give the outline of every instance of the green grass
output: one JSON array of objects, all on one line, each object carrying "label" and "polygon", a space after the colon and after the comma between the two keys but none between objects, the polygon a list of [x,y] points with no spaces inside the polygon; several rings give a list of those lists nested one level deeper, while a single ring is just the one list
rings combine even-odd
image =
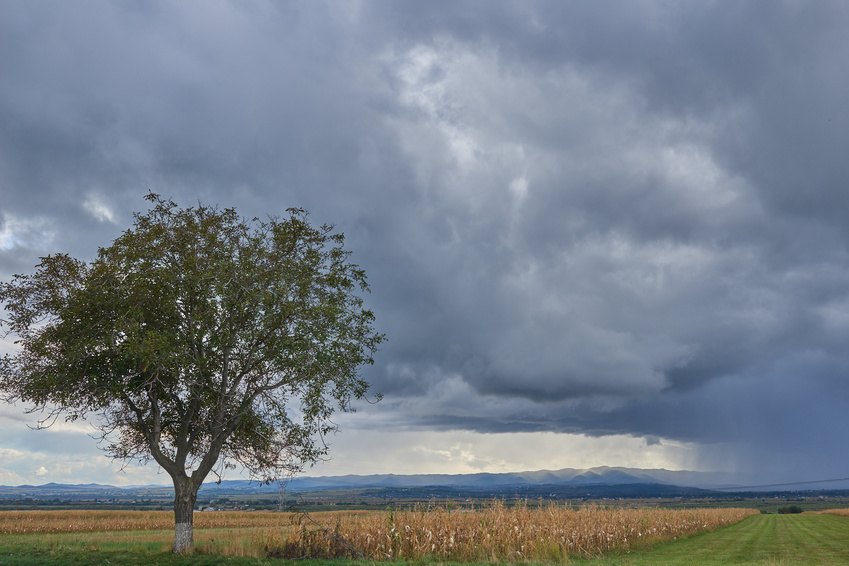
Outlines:
[{"label": "green grass", "polygon": [[713,532],[700,534],[684,540],[662,544],[653,549],[595,560],[572,562],[589,566],[710,566],[731,565],[772,566],[849,565],[849,517],[810,514],[800,515],[782,515],[770,514],[750,517],[736,524]]},{"label": "green grass", "polygon": [[[849,565],[849,517],[810,514],[800,515],[780,515],[770,514],[750,517],[732,526],[694,536],[685,540],[661,544],[652,549],[591,560],[572,559],[569,563],[586,566],[710,566],[729,565],[772,566]],[[216,564],[284,566],[288,561],[196,554],[185,557],[173,556],[162,542],[131,542],[110,540],[108,532],[87,534],[7,535],[0,536],[0,566],[73,565],[203,566]],[[341,561],[298,561],[299,566],[351,566],[365,563]],[[439,562],[422,563],[437,566]]]},{"label": "green grass", "polygon": [[[186,556],[176,556],[170,552],[168,543],[143,541],[159,531],[138,532],[140,541],[126,542],[127,537],[134,534],[123,532],[117,537],[112,533],[90,533],[27,535],[0,535],[0,566],[86,566],[90,565],[115,566],[208,566],[220,564],[227,564],[235,566],[265,564],[276,564],[280,566],[280,561],[260,561],[256,559],[197,554]],[[161,531],[163,537],[173,537],[173,531]],[[110,540],[110,534],[125,541]]]}]

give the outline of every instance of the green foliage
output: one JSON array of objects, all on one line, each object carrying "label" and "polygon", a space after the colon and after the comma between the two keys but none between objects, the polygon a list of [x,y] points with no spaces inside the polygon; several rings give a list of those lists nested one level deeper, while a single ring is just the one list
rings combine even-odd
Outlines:
[{"label": "green foliage", "polygon": [[803,509],[797,505],[790,505],[792,506],[781,507],[776,511],[780,514],[798,514],[803,513]]},{"label": "green foliage", "polygon": [[110,453],[120,459],[156,460],[173,478],[183,477],[195,489],[217,464],[245,466],[257,479],[268,481],[322,457],[327,452],[321,437],[335,429],[329,416],[367,394],[369,385],[358,372],[371,358],[384,337],[373,330],[373,314],[363,307],[362,293],[369,292],[364,271],[351,262],[342,237],[329,226],[313,227],[302,209],[290,209],[288,217],[246,221],[233,210],[204,206],[181,208],[151,193],[152,210],[135,216],[135,223],[89,264],[60,253],[44,257],[31,275],[16,275],[10,283],[0,283],[0,297],[9,318],[0,322],[6,336],[13,335],[20,349],[0,360],[0,388],[6,401],[26,403],[34,411],[48,411],[51,417],[39,423],[47,427],[59,416],[69,420],[97,416]]}]

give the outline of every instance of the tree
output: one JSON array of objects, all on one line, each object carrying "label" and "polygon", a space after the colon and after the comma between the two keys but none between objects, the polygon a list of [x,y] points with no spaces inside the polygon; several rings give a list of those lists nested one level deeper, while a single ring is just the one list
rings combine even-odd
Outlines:
[{"label": "tree", "polygon": [[304,209],[290,209],[288,218],[241,220],[235,210],[204,206],[184,208],[151,193],[152,208],[145,214],[135,213],[134,225],[98,254],[90,265],[61,253],[44,257],[31,275],[16,275],[10,283],[0,283],[0,301],[5,305],[4,336],[15,335],[19,349],[0,360],[0,390],[7,402],[25,402],[31,412],[45,412],[38,425],[46,427],[62,416],[67,422],[94,416],[108,454],[119,460],[154,461],[172,477],[175,491],[175,553],[192,551],[192,518],[198,490],[205,477],[242,465],[254,478],[267,483],[316,461],[328,453],[323,437],[337,428],[329,419],[336,409],[349,410],[351,400],[363,398],[370,386],[359,374],[385,337],[373,330],[373,313],[363,308],[362,293],[369,291],[364,271],[349,261],[342,234],[334,233],[332,226],[311,227]]}]

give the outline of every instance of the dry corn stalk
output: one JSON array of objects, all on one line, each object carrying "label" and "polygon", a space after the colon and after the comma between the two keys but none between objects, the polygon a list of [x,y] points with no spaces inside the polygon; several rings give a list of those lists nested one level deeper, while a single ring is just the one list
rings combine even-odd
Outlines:
[{"label": "dry corn stalk", "polygon": [[[371,560],[412,559],[428,558],[458,561],[479,561],[565,560],[569,556],[589,556],[659,541],[682,537],[733,523],[758,512],[750,509],[711,509],[687,510],[610,508],[588,505],[579,509],[558,505],[536,508],[526,506],[508,507],[499,501],[479,510],[450,510],[442,506],[419,506],[408,511],[340,517],[333,530],[333,538],[340,538]],[[328,538],[325,547],[321,547],[322,535],[309,527],[290,532],[282,555],[289,557],[309,556],[324,558],[354,556]]]},{"label": "dry corn stalk", "polygon": [[[0,534],[59,533],[119,531],[169,530],[174,528],[174,514],[169,511],[145,511],[71,510],[69,511],[10,511],[0,512]],[[195,528],[281,527],[291,525],[291,514],[285,514],[254,512],[209,512],[195,514],[194,522]]]}]

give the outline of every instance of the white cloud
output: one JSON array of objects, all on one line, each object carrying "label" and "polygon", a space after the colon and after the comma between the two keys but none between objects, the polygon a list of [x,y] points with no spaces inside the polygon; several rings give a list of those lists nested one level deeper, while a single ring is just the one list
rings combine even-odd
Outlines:
[{"label": "white cloud", "polygon": [[88,434],[95,429],[88,423],[65,423],[60,421],[48,430],[33,430],[27,425],[33,425],[37,415],[23,415],[21,409],[8,405],[1,405],[0,411],[0,483],[7,485],[58,483],[99,483],[115,485],[130,485],[150,483],[168,484],[170,480],[158,472],[158,466],[142,466],[132,463],[122,469],[121,463],[114,461],[99,450],[97,442]]},{"label": "white cloud", "polygon": [[7,213],[2,213],[2,219],[0,225],[0,250],[10,250],[17,247],[45,248],[54,238],[54,231],[47,227],[47,221],[39,217],[33,217],[22,219]]},{"label": "white cloud", "polygon": [[112,223],[116,223],[116,216],[112,209],[104,202],[103,198],[90,192],[85,198],[83,206],[86,211],[99,221],[106,221]]},{"label": "white cloud", "polygon": [[10,470],[5,467],[0,467],[0,485],[13,486],[26,484],[27,482],[23,477],[16,473]]},{"label": "white cloud", "polygon": [[344,430],[331,439],[330,460],[307,471],[306,475],[331,475],[385,473],[406,474],[429,473],[468,473],[487,472],[496,473],[568,468],[585,468],[604,465],[644,468],[686,469],[687,465],[699,463],[699,446],[655,437],[650,443],[643,438],[620,435],[597,437],[549,432],[488,434],[466,431],[397,431],[368,429]]},{"label": "white cloud", "polygon": [[528,193],[528,180],[524,177],[517,177],[510,182],[509,188],[517,202],[520,202],[526,198]]}]

